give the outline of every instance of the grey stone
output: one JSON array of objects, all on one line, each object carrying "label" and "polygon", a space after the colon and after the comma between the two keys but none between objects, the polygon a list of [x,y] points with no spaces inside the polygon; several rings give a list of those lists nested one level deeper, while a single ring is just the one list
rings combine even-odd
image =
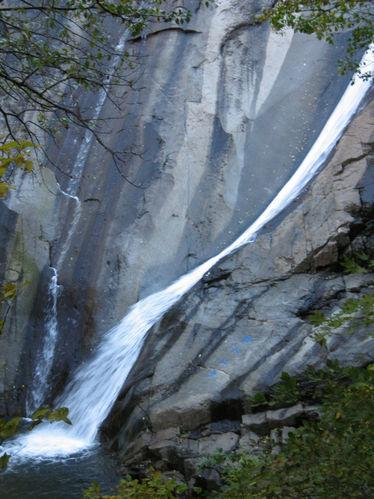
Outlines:
[{"label": "grey stone", "polygon": [[202,455],[206,455],[213,454],[218,451],[222,450],[224,452],[230,452],[235,449],[237,445],[239,440],[239,436],[237,434],[230,432],[217,435],[212,435],[209,437],[204,437],[199,440],[199,453]]},{"label": "grey stone", "polygon": [[266,411],[261,413],[251,414],[246,414],[242,416],[242,424],[247,427],[254,430],[264,427],[267,423],[267,415]]},{"label": "grey stone", "polygon": [[282,433],[281,429],[277,428],[270,431],[270,439],[272,443],[273,447],[274,450],[275,448],[275,452],[278,453],[280,449],[280,445],[282,442]]},{"label": "grey stone", "polygon": [[152,441],[161,441],[168,440],[176,438],[179,434],[180,433],[179,428],[167,428],[167,429],[159,431],[153,436]]},{"label": "grey stone", "polygon": [[[58,302],[59,336],[52,379],[55,390],[65,384],[65,376],[92,352],[102,334],[122,318],[134,302],[161,288],[231,243],[261,213],[299,164],[315,140],[348,82],[336,73],[337,60],[344,51],[344,42],[333,47],[301,34],[277,36],[266,26],[251,26],[252,17],[272,1],[221,0],[213,9],[199,9],[188,31],[179,28],[156,30],[145,40],[131,40],[131,49],[140,62],[135,88],[123,94],[118,111],[107,100],[101,114],[115,117],[115,132],[110,138],[113,147],[124,152],[126,181],[103,150],[92,144],[78,185],[82,211],[58,274],[62,292]],[[181,461],[181,468],[193,456],[221,449],[228,453],[241,444],[234,431],[186,439],[183,432],[198,429],[218,420],[240,420],[246,398],[278,381],[281,372],[299,373],[309,364],[322,368],[327,357],[358,365],[373,361],[374,341],[364,328],[356,335],[334,335],[327,352],[312,340],[313,329],[304,316],[322,303],[327,313],[341,305],[349,294],[369,289],[370,284],[336,275],[330,267],[350,242],[351,228],[356,221],[351,207],[359,209],[368,202],[371,183],[364,145],[373,142],[373,102],[356,118],[340,141],[326,168],[314,179],[307,191],[259,234],[256,240],[221,262],[151,330],[120,397],[103,427],[125,462],[141,461],[150,455],[166,466]],[[47,145],[58,168],[37,170],[33,178],[17,177],[16,189],[1,212],[0,236],[3,268],[8,263],[13,276],[24,273],[33,283],[18,300],[0,340],[0,413],[22,413],[26,381],[31,379],[42,338],[50,265],[56,266],[69,234],[75,203],[62,194],[56,181],[65,189],[82,140],[80,132],[71,130],[57,138],[57,146]],[[243,423],[246,428],[288,424],[298,415],[276,410]],[[82,102],[92,108],[96,103],[84,96]],[[145,407],[150,430],[145,431],[144,412]]]},{"label": "grey stone", "polygon": [[336,241],[329,241],[325,246],[314,255],[314,264],[316,268],[326,267],[338,261],[338,247]]},{"label": "grey stone", "polygon": [[239,444],[239,449],[245,450],[250,452],[257,448],[260,440],[260,438],[256,433],[252,432],[248,432],[244,433],[244,435],[240,437]]},{"label": "grey stone", "polygon": [[275,427],[287,425],[291,425],[295,423],[297,419],[301,417],[306,411],[302,404],[297,404],[287,408],[270,411],[266,411],[266,420],[270,427]]},{"label": "grey stone", "polygon": [[243,426],[255,431],[258,430],[262,430],[272,428],[276,428],[287,425],[292,425],[296,423],[298,419],[308,414],[312,414],[318,409],[313,406],[305,407],[300,403],[290,407],[253,414],[246,414],[242,416],[242,420]]},{"label": "grey stone", "polygon": [[195,476],[195,485],[202,488],[204,490],[211,491],[219,489],[222,484],[220,475],[216,469],[209,468],[202,471]]},{"label": "grey stone", "polygon": [[[373,102],[353,122],[339,144],[332,159],[301,198],[252,243],[217,265],[207,280],[194,288],[151,332],[128,381],[136,380],[142,365],[152,365],[154,374],[146,390],[140,385],[133,391],[137,401],[148,408],[151,422],[156,430],[177,426],[183,431],[197,430],[195,437],[203,449],[223,447],[208,436],[202,436],[211,421],[240,420],[247,397],[266,389],[277,381],[283,371],[293,374],[304,371],[307,365],[323,368],[327,358],[336,359],[343,364],[364,365],[374,357],[374,340],[365,327],[354,335],[340,333],[331,337],[328,352],[313,340],[314,329],[305,318],[311,310],[322,307],[327,314],[340,307],[347,298],[370,290],[370,277],[343,276],[328,266],[318,273],[314,259],[330,241],[336,241],[338,251],[346,251],[346,237],[350,236],[350,227],[357,222],[351,211],[352,200],[360,208],[360,199],[356,187],[369,167],[366,160],[359,161],[351,168],[339,169],[346,158],[360,153],[363,142],[370,142],[373,133],[371,125],[374,106]],[[299,418],[318,418],[318,408],[307,408],[299,406],[243,416],[243,430],[255,430],[262,434],[278,426],[289,427]],[[124,421],[120,434],[123,442],[132,438],[133,421]],[[240,445],[236,436],[227,449]],[[109,416],[107,427],[113,424]]]},{"label": "grey stone", "polygon": [[[159,290],[233,241],[263,210],[303,158],[320,131],[348,81],[336,73],[337,60],[344,51],[344,42],[333,47],[301,34],[277,36],[266,26],[250,25],[254,17],[272,1],[223,0],[211,9],[192,8],[194,15],[188,29],[153,26],[146,39],[133,39],[129,44],[135,66],[125,78],[135,82],[132,88],[121,89],[118,110],[108,98],[100,115],[113,117],[113,133],[108,138],[112,148],[124,154],[124,164],[116,168],[110,155],[96,144],[92,143],[77,182],[81,213],[59,272],[59,282],[62,286],[58,306],[60,335],[52,377],[52,386],[61,387],[67,374],[90,353],[103,333],[119,321],[137,300]],[[18,300],[17,309],[0,340],[0,387],[4,397],[1,409],[16,411],[11,398],[16,399],[20,411],[26,382],[30,380],[43,336],[44,309],[48,277],[42,271],[50,265],[56,266],[68,236],[74,214],[74,201],[59,190],[56,179],[66,191],[82,143],[82,130],[61,131],[46,145],[48,153],[56,165],[36,171],[32,177],[18,176],[15,190],[8,202],[10,220],[1,219],[4,258],[33,281],[33,285]],[[274,258],[264,259],[263,252],[257,252],[255,267],[240,269],[235,262],[233,280],[247,286],[249,273],[257,280],[272,275],[275,268],[288,270],[290,261],[304,259],[308,247],[300,243],[304,233],[301,224],[292,236],[276,242],[283,251]],[[207,310],[207,327],[219,327],[225,320],[225,310],[204,300]],[[186,349],[183,363],[173,352],[173,378],[181,375],[195,353]],[[81,109],[96,108],[95,96],[77,95],[77,106]],[[320,212],[321,242],[329,229],[327,211],[324,205]],[[160,334],[149,363],[164,351],[167,339]],[[211,289],[221,289],[225,275],[219,273],[219,279],[209,283]],[[171,427],[178,413],[171,411],[169,420],[157,428]],[[154,382],[165,372],[158,361]],[[12,249],[18,238],[24,257]],[[263,239],[261,244],[267,252],[270,242]],[[230,292],[223,299],[229,308]],[[113,34],[113,43],[120,34],[117,29]],[[191,413],[191,425],[197,423]],[[22,358],[32,359],[26,365]],[[118,97],[116,89],[111,97]]]},{"label": "grey stone", "polygon": [[193,458],[189,457],[189,458],[184,459],[184,466],[183,471],[185,476],[189,478],[190,477],[191,477],[199,472],[201,462],[201,458]]},{"label": "grey stone", "polygon": [[353,292],[357,292],[369,285],[374,283],[374,275],[372,272],[367,274],[348,274],[344,276],[345,285],[347,290]]}]

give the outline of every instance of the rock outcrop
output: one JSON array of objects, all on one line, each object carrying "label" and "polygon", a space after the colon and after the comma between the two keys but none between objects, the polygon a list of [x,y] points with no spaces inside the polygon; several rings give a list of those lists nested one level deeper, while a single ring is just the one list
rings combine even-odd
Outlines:
[{"label": "rock outcrop", "polygon": [[347,299],[360,297],[374,290],[374,273],[345,274],[339,264],[342,255],[357,251],[367,254],[373,251],[374,155],[374,104],[373,100],[352,123],[341,140],[331,160],[300,199],[260,234],[256,241],[221,262],[151,331],[138,360],[127,380],[121,396],[106,423],[104,430],[111,447],[118,450],[127,465],[136,465],[149,459],[162,469],[175,468],[189,476],[196,472],[196,459],[219,449],[255,448],[260,433],[281,426],[286,437],[296,418],[312,416],[319,408],[296,406],[291,408],[251,415],[247,403],[248,397],[274,384],[283,371],[293,374],[302,372],[308,365],[322,368],[328,359],[337,360],[343,365],[364,365],[374,360],[373,326],[357,326],[353,334],[346,323],[330,333],[322,345],[313,337],[316,330],[306,318],[311,311],[321,309],[328,315],[336,312]]},{"label": "rock outcrop", "polygon": [[[71,129],[57,133],[48,151],[55,165],[17,183],[17,189],[3,207],[0,235],[5,250],[2,272],[13,267],[33,283],[26,292],[19,295],[16,306],[8,316],[5,330],[0,340],[0,384],[3,396],[0,402],[0,413],[19,413],[23,410],[24,394],[32,389],[32,378],[45,333],[46,317],[50,308],[48,289],[52,274],[50,268],[59,266],[58,337],[49,398],[58,392],[73,369],[95,346],[101,334],[116,323],[137,300],[157,290],[227,245],[251,223],[285,182],[313,142],[338,101],[348,80],[337,75],[337,62],[344,49],[344,35],[336,46],[326,45],[312,37],[291,34],[276,35],[265,25],[254,25],[254,16],[271,1],[218,0],[213,8],[203,8],[199,2],[190,2],[194,17],[189,25],[155,28],[146,38],[129,40],[127,46],[135,65],[127,76],[131,85],[111,96],[120,105],[118,110],[108,98],[101,110],[100,117],[110,117],[109,144],[125,161],[116,167],[110,155],[92,142],[87,145],[84,131]],[[81,109],[97,107],[97,95],[84,95],[78,90],[72,97]],[[55,179],[66,191],[73,182],[82,205],[78,217],[75,201],[61,193]],[[215,372],[204,369],[218,383],[226,383],[228,376],[218,364]],[[319,245],[319,260],[327,261],[335,247]],[[214,283],[206,281],[206,294],[220,293],[219,277]],[[273,264],[285,269],[297,255],[290,255]],[[256,271],[259,281],[272,271],[261,263]],[[281,240],[287,256],[295,245],[286,237]],[[226,272],[247,279],[244,270]],[[298,247],[300,262],[304,261],[303,254],[310,249]],[[205,302],[212,312],[217,305],[213,299]],[[321,228],[321,241],[329,228],[327,222]],[[219,309],[216,314],[216,324],[221,327]],[[256,286],[256,293],[265,292],[265,287]],[[122,33],[113,32],[113,39],[118,39]]]}]

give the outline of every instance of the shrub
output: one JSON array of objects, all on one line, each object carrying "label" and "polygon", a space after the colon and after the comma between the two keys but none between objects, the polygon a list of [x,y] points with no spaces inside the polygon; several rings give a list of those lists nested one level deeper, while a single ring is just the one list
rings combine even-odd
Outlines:
[{"label": "shrub", "polygon": [[85,499],[128,499],[132,498],[141,499],[170,499],[176,497],[186,491],[188,487],[185,484],[176,482],[175,480],[164,477],[161,472],[151,470],[149,476],[140,480],[128,476],[124,479],[120,481],[116,495],[102,495],[99,484],[95,483],[85,490],[83,497]]},{"label": "shrub", "polygon": [[314,385],[312,392],[315,397],[317,388],[322,398],[322,418],[317,422],[307,422],[290,434],[289,438],[279,454],[275,455],[269,450],[265,450],[263,454],[255,459],[249,456],[238,465],[234,463],[227,467],[225,475],[226,487],[217,495],[222,498],[241,498],[245,499],[264,498],[316,498],[320,499],[343,498],[365,498],[374,497],[374,455],[372,451],[374,437],[374,366],[370,365],[366,369],[350,368],[340,368],[335,365],[323,376],[322,371],[314,371],[309,377]]}]

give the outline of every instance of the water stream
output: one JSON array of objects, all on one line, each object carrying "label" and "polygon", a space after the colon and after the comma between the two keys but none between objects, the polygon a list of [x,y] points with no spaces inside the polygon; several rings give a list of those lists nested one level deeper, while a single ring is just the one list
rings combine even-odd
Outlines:
[{"label": "water stream", "polygon": [[[57,299],[58,301],[58,272],[63,264],[70,247],[72,238],[79,222],[81,214],[81,202],[77,195],[82,175],[92,143],[94,136],[92,132],[87,129],[80,147],[75,161],[71,170],[71,179],[65,192],[60,186],[61,194],[74,203],[73,212],[70,225],[65,239],[63,243],[57,260],[56,267],[51,267],[52,275],[48,290],[49,292],[50,307],[47,313],[43,338],[32,383],[32,389],[28,397],[27,404],[27,409],[29,413],[40,407],[44,402],[49,389],[49,377],[53,364],[58,338]],[[91,118],[94,123],[98,120],[107,97],[107,87],[111,82],[122,56],[129,33],[125,31],[115,48],[116,55],[113,60],[109,69],[109,76],[105,87],[98,92],[96,104]]]},{"label": "water stream", "polygon": [[[62,396],[57,402],[57,406],[68,406],[73,423],[72,427],[62,424],[43,424],[31,433],[22,436],[9,444],[6,450],[16,458],[67,456],[95,445],[95,440],[101,423],[106,418],[139,354],[147,334],[151,327],[220,260],[244,245],[253,241],[261,229],[297,198],[325,162],[352,118],[359,108],[372,82],[356,78],[355,85],[349,85],[316,141],[295,173],[263,212],[245,232],[224,250],[177,280],[165,289],[151,295],[135,304],[121,322],[105,334],[94,356],[86,362],[77,370]],[[374,64],[373,45],[364,55],[363,64]]]},{"label": "water stream", "polygon": [[48,291],[50,301],[47,314],[44,331],[44,338],[49,340],[47,341],[43,341],[37,365],[34,373],[33,382],[33,387],[28,404],[28,412],[31,412],[42,405],[47,391],[49,387],[48,380],[51,366],[54,356],[54,348],[50,345],[55,345],[57,340],[58,331],[57,314],[57,302],[59,289],[57,281],[58,276],[55,268],[51,267],[51,271],[52,275],[49,286]]}]

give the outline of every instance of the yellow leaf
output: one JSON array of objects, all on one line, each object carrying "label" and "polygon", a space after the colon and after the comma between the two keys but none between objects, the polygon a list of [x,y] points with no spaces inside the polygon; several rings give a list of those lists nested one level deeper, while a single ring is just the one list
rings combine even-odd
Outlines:
[{"label": "yellow leaf", "polygon": [[1,159],[0,160],[0,167],[3,168],[7,168],[10,163],[11,163],[13,159],[11,158],[3,158]]},{"label": "yellow leaf", "polygon": [[3,291],[3,297],[6,299],[12,299],[16,296],[17,292],[17,285],[14,283],[5,283],[3,286],[2,293]]},{"label": "yellow leaf", "polygon": [[8,194],[10,187],[6,182],[0,181],[0,198],[4,198]]},{"label": "yellow leaf", "polygon": [[33,164],[31,160],[27,160],[25,159],[23,163],[22,167],[26,172],[30,173],[33,169]]}]

